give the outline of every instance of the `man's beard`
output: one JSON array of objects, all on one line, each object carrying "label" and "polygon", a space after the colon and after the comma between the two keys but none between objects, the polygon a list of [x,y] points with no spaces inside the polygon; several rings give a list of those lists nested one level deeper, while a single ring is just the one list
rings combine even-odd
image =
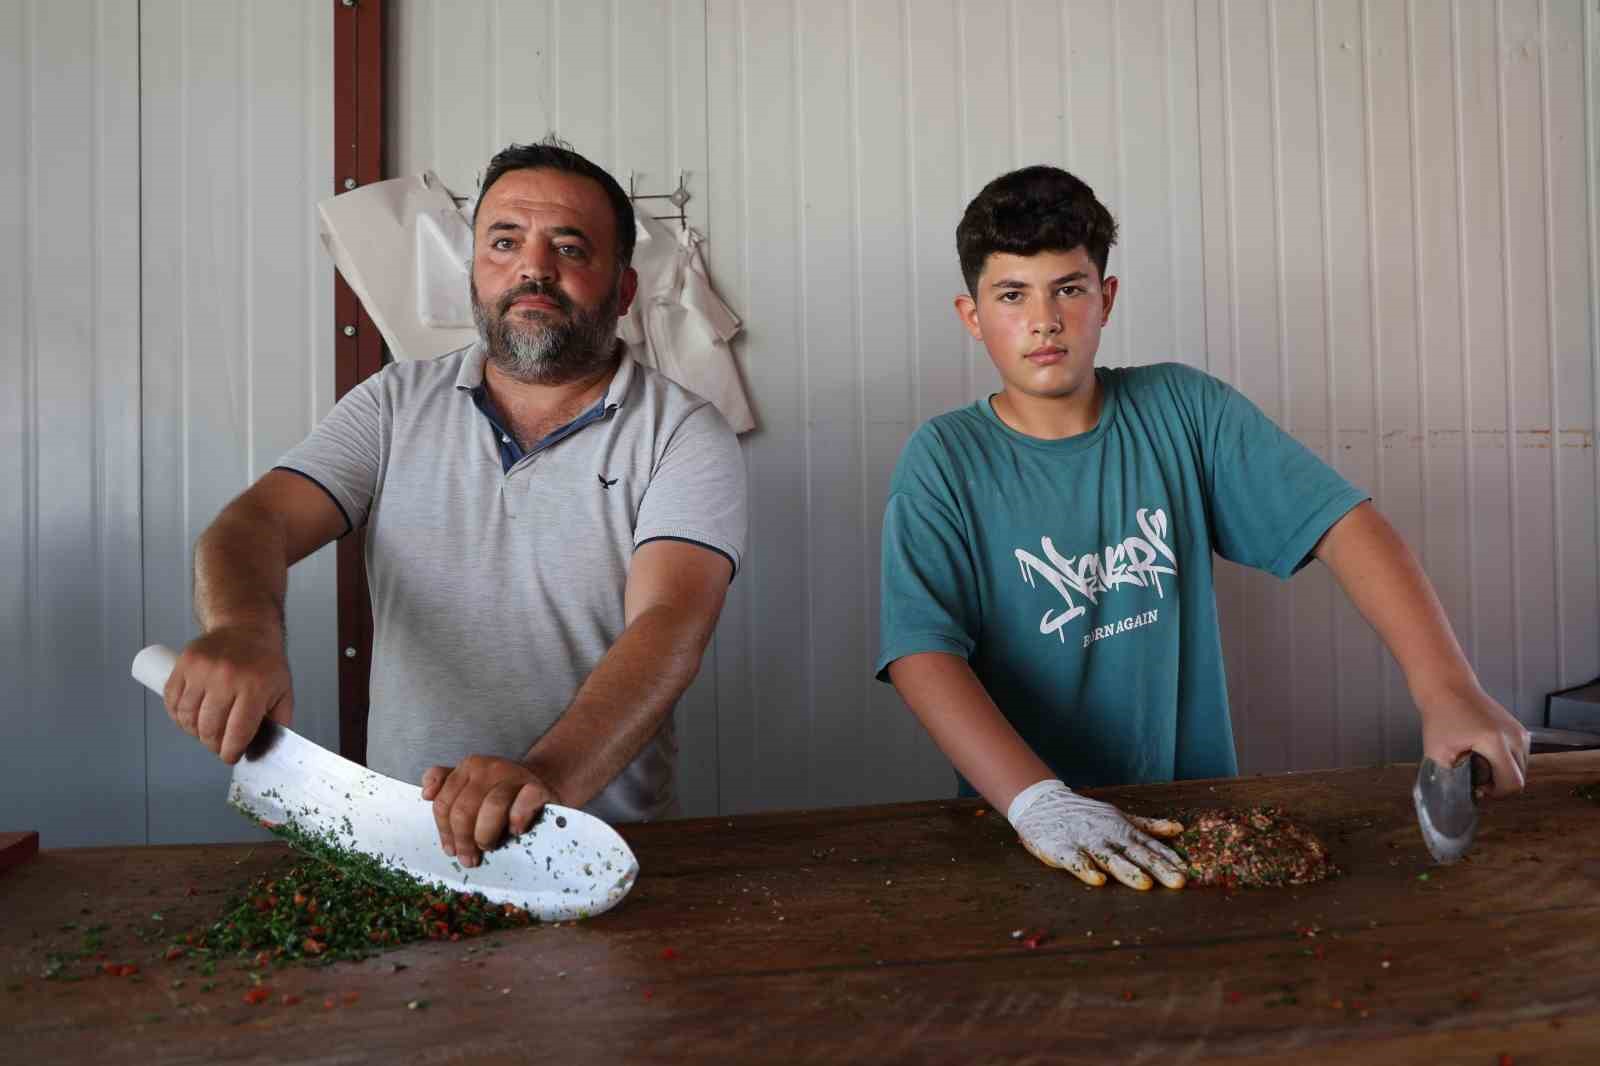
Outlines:
[{"label": "man's beard", "polygon": [[[491,310],[480,301],[474,279],[470,286],[474,320],[486,350],[486,358],[510,378],[531,384],[561,384],[581,379],[604,370],[614,360],[620,284],[615,282],[603,303],[593,310],[578,307],[558,286],[531,281],[500,294]],[[510,314],[512,302],[527,296],[539,296],[558,304],[565,320],[551,321],[541,312],[514,317]]]}]

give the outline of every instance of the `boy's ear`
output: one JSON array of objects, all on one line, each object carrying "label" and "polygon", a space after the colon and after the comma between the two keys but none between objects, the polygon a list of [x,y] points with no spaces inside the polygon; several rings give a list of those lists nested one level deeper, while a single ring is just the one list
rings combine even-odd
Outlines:
[{"label": "boy's ear", "polygon": [[1102,326],[1108,324],[1119,286],[1119,279],[1113,275],[1104,278],[1102,282]]},{"label": "boy's ear", "polygon": [[983,339],[980,325],[978,320],[976,302],[969,293],[961,293],[955,297],[953,303],[957,314],[963,325],[972,337],[981,343]]}]

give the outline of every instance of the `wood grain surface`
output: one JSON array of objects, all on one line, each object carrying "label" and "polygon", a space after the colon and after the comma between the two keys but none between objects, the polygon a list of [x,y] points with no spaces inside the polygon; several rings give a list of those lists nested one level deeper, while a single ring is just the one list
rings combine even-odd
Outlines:
[{"label": "wood grain surface", "polygon": [[[1600,752],[1537,756],[1527,792],[1487,808],[1469,860],[1445,869],[1430,865],[1408,800],[1414,766],[1112,789],[1097,793],[1138,813],[1167,814],[1203,805],[1283,804],[1325,837],[1344,876],[1312,887],[1255,891],[1089,889],[1027,856],[1000,815],[975,802],[941,802],[686,821],[622,828],[642,863],[639,885],[617,910],[589,921],[407,948],[362,962],[265,970],[269,1001],[246,1005],[251,971],[225,964],[210,978],[162,955],[170,936],[208,923],[233,891],[286,857],[280,845],[47,850],[0,880],[0,1021],[10,1062],[829,1062],[1462,1063],[1600,1063],[1600,806],[1573,795],[1574,786],[1600,779]],[[107,962],[138,965],[138,975],[67,982],[43,978],[51,953],[78,952],[92,927]]]}]

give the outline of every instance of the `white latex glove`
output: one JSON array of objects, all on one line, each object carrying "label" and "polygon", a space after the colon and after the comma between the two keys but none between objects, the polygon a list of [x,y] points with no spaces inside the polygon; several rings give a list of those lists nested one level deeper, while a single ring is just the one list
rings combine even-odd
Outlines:
[{"label": "white latex glove", "polygon": [[1184,887],[1183,861],[1168,847],[1153,837],[1172,837],[1183,831],[1179,823],[1164,819],[1148,819],[1124,813],[1114,806],[1079,795],[1056,779],[1040,781],[1022,791],[1012,801],[1006,815],[1030,853],[1048,865],[1067,870],[1092,887],[1104,885],[1106,872],[1133,889],[1147,890],[1153,886],[1147,871],[1171,889]]}]

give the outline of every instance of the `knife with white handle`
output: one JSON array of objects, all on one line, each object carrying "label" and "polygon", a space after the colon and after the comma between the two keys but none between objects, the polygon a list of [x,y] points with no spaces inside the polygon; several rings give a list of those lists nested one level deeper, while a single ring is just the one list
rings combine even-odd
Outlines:
[{"label": "knife with white handle", "polygon": [[[342,848],[362,853],[421,881],[524,908],[540,920],[555,921],[592,917],[611,908],[627,894],[638,875],[637,860],[623,839],[604,821],[575,809],[548,803],[529,830],[482,854],[479,867],[465,868],[441,850],[431,803],[423,800],[419,788],[374,772],[322,748],[270,719],[264,719],[253,742],[235,766],[228,798],[231,805],[270,828],[286,825]],[[132,676],[159,697],[177,661],[174,651],[155,644],[142,650],[132,663]]]}]

